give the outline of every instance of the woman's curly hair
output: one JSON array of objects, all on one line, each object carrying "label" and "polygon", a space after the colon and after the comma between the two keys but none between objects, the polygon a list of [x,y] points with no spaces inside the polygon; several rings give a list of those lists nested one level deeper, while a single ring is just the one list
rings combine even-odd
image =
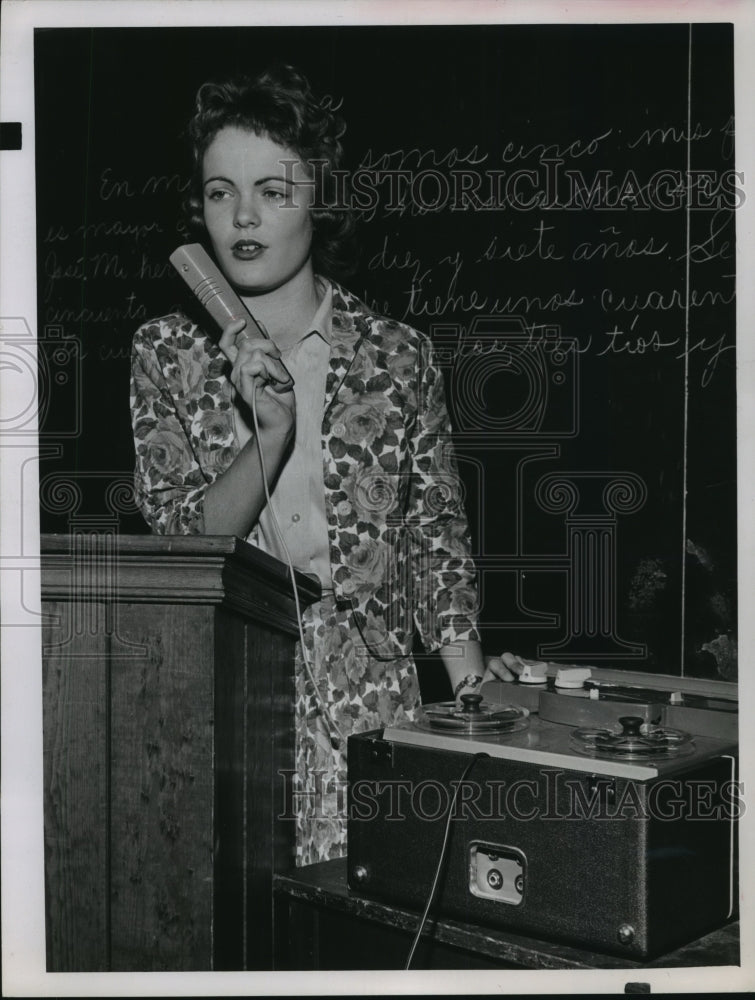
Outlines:
[{"label": "woman's curly hair", "polygon": [[[206,82],[197,92],[195,113],[188,126],[188,136],[192,146],[193,173],[185,208],[190,233],[203,240],[207,235],[203,212],[202,164],[205,152],[219,131],[226,127],[237,127],[265,136],[296,153],[308,168],[315,181],[315,203],[311,211],[313,226],[312,255],[315,272],[331,277],[347,276],[355,270],[354,219],[348,203],[347,184],[335,182],[334,171],[340,168],[343,152],[340,140],[345,130],[344,121],[317,102],[306,78],[290,65],[284,65],[266,70],[253,77],[237,77],[221,82]],[[319,161],[315,170],[311,166],[313,161]]]}]

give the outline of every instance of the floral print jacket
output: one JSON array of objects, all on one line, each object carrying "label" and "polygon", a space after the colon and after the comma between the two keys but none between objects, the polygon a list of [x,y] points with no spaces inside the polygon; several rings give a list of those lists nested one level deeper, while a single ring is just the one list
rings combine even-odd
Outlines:
[{"label": "floral print jacket", "polygon": [[[450,641],[479,638],[476,628],[477,594],[469,534],[452,447],[441,372],[434,362],[429,339],[408,326],[377,315],[350,293],[333,282],[332,338],[322,426],[325,495],[335,599],[351,602],[354,621],[372,655],[388,659],[410,654],[415,626],[429,652]],[[147,521],[156,533],[202,533],[204,491],[233,461],[239,450],[234,428],[232,385],[227,377],[228,363],[214,341],[180,312],[145,323],[134,336],[132,357],[131,404],[136,453],[135,496]]]}]

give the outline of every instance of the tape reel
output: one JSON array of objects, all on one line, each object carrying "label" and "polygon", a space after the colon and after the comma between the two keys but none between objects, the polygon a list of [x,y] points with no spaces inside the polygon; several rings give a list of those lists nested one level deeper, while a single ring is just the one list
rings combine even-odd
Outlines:
[{"label": "tape reel", "polygon": [[694,749],[694,744],[689,733],[679,730],[649,725],[640,717],[629,716],[620,718],[621,730],[580,728],[571,735],[570,744],[573,749],[582,754],[613,759],[630,760],[648,760],[669,758],[691,753]]},{"label": "tape reel", "polygon": [[526,729],[529,725],[529,712],[524,708],[512,705],[489,704],[483,701],[481,695],[475,694],[461,695],[461,707],[454,701],[436,703],[424,706],[419,711],[415,725],[420,729],[434,732],[443,731],[453,735],[508,733]]}]

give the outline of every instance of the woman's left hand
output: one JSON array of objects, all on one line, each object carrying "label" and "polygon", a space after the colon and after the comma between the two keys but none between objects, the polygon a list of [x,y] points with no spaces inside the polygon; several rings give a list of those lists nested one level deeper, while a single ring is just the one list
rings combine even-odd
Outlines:
[{"label": "woman's left hand", "polygon": [[515,680],[520,673],[525,663],[530,663],[535,661],[527,661],[509,652],[505,652],[498,656],[484,656],[486,669],[483,681],[500,680],[509,682]]}]

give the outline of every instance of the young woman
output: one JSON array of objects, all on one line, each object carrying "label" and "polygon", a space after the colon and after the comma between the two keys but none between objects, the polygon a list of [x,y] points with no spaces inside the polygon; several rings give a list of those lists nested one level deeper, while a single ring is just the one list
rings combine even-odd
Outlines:
[{"label": "young woman", "polygon": [[[304,650],[297,646],[295,713],[298,787],[297,864],[307,864],[345,854],[346,735],[412,718],[420,701],[417,675],[411,652],[415,628],[428,651],[439,650],[456,697],[477,688],[486,672],[475,621],[477,599],[468,531],[455,467],[441,375],[426,336],[375,313],[335,281],[347,260],[352,221],[347,205],[336,203],[333,176],[341,161],[341,122],[314,99],[306,79],[288,67],[250,79],[202,86],[190,128],[195,159],[190,222],[269,339],[261,337],[242,320],[228,325],[219,338],[177,313],[143,324],[134,338],[131,400],[136,450],[136,489],[143,514],[155,532],[235,534],[284,559],[287,548],[296,568],[319,575],[324,596],[303,614]],[[260,460],[264,461],[284,548],[265,495]],[[488,676],[511,677],[500,659],[489,663]]]}]

